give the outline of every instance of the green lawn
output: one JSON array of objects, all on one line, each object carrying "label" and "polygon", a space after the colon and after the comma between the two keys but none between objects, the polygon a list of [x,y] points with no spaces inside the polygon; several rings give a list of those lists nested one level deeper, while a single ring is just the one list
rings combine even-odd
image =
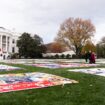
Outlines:
[{"label": "green lawn", "polygon": [[77,84],[69,84],[63,86],[65,87],[60,86],[56,86],[44,88],[38,89],[33,89],[20,91],[5,93],[0,93],[0,105],[105,105],[105,77],[98,76],[81,73],[68,72],[67,69],[55,69],[37,68],[29,66],[19,65],[14,65],[17,66],[22,67],[26,69],[26,70],[13,71],[5,72],[0,72],[0,74],[12,73],[35,72],[37,71],[42,72],[53,74],[68,78],[73,79],[79,81],[79,83]]}]

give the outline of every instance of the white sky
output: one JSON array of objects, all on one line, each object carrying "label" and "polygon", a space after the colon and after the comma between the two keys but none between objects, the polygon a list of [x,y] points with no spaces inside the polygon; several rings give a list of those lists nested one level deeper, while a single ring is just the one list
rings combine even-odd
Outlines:
[{"label": "white sky", "polygon": [[96,33],[94,39],[95,42],[99,41],[102,37],[103,36],[105,36],[105,0],[0,0],[0,27],[4,27],[11,30],[14,29],[15,29],[16,32],[22,32],[20,33],[26,32],[30,33],[37,34],[42,37],[45,43],[52,42],[55,37],[56,36],[59,29],[60,24],[66,19],[70,17],[75,17],[75,18],[79,17],[85,19],[90,19],[95,26],[96,28]]}]

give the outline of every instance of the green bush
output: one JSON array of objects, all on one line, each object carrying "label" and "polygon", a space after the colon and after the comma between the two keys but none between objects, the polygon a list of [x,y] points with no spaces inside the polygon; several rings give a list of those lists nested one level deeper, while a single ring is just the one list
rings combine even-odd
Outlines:
[{"label": "green bush", "polygon": [[15,54],[11,54],[10,57],[12,59],[19,59],[19,54],[17,53],[13,53]]},{"label": "green bush", "polygon": [[62,53],[61,58],[65,58],[65,55],[63,54]]},{"label": "green bush", "polygon": [[72,55],[68,54],[66,56],[67,59],[71,58],[71,56]]},{"label": "green bush", "polygon": [[59,55],[57,54],[53,57],[58,58],[59,58]]}]

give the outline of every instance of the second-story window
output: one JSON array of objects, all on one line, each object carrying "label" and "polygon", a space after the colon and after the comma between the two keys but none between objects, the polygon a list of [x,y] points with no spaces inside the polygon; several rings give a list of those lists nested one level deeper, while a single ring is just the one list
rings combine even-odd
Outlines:
[{"label": "second-story window", "polygon": [[15,40],[13,38],[12,43],[15,43]]}]

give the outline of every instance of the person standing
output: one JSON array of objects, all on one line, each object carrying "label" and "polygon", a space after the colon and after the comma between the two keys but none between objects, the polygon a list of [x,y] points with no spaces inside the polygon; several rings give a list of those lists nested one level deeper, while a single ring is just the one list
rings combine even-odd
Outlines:
[{"label": "person standing", "polygon": [[95,63],[95,54],[96,53],[92,52],[90,58],[90,63]]},{"label": "person standing", "polygon": [[88,53],[89,52],[85,51],[84,58],[87,64],[89,58],[88,57]]},{"label": "person standing", "polygon": [[91,63],[91,56],[92,52],[90,51],[89,50],[88,55],[89,63]]}]

